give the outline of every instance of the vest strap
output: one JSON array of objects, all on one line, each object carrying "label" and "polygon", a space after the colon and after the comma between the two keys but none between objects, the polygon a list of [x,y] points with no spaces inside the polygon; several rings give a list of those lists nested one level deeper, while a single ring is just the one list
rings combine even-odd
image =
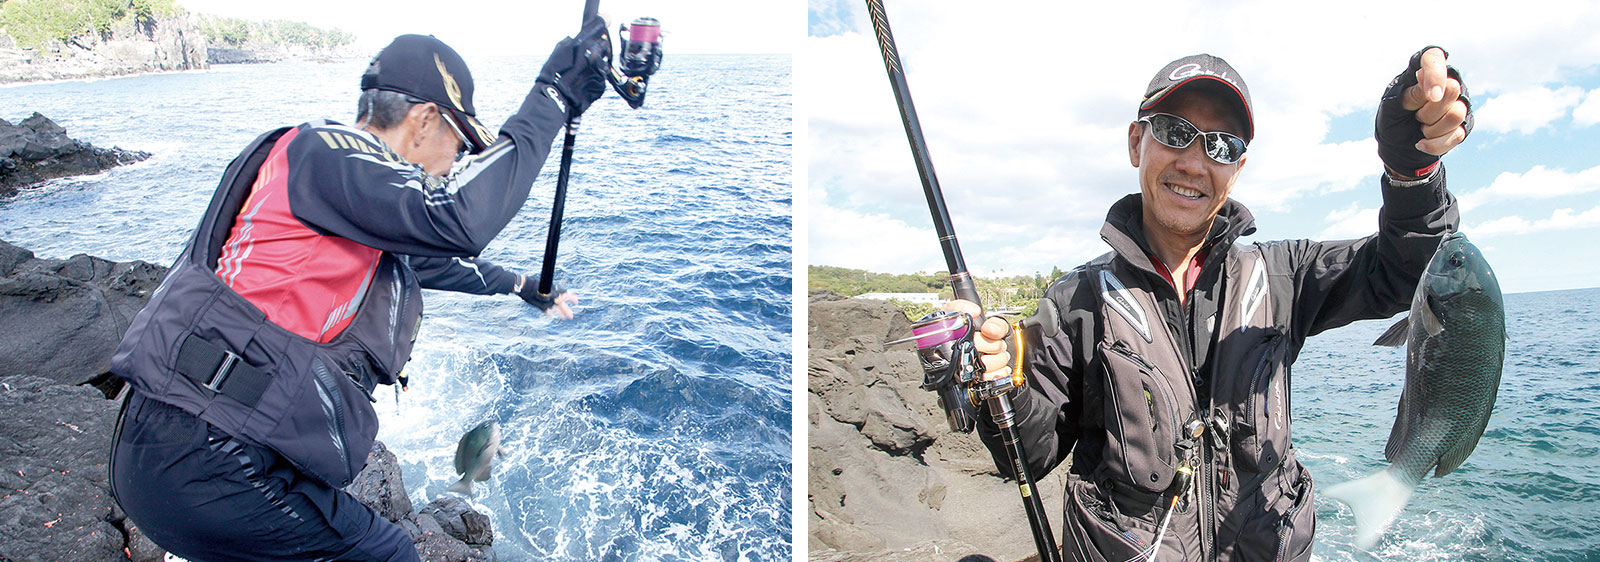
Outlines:
[{"label": "vest strap", "polygon": [[270,375],[246,363],[237,354],[191,333],[181,345],[174,370],[201,386],[234,399],[248,407],[255,408],[270,381]]}]

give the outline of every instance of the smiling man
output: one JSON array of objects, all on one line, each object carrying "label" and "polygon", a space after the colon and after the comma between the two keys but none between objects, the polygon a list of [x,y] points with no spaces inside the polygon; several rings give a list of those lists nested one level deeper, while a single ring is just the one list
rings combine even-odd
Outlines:
[{"label": "smiling man", "polygon": [[[1315,527],[1311,479],[1290,445],[1289,368],[1308,336],[1361,319],[1387,317],[1406,310],[1414,287],[1439,241],[1460,223],[1454,198],[1446,189],[1439,157],[1463,141],[1472,126],[1466,92],[1443,50],[1433,46],[1413,56],[1409,67],[1385,91],[1377,116],[1376,135],[1385,172],[1379,181],[1384,201],[1377,233],[1359,240],[1236,243],[1255,230],[1250,212],[1228,197],[1246,163],[1245,151],[1255,132],[1249,92],[1239,74],[1221,58],[1203,54],[1172,61],[1151,80],[1127,136],[1130,164],[1136,168],[1141,191],[1112,205],[1100,234],[1113,250],[1057,280],[1047,293],[1061,320],[1058,334],[1024,346],[1028,384],[1012,391],[1017,427],[1032,473],[1040,476],[1070,457],[1063,548],[1067,560],[1268,560],[1309,560]],[[977,341],[988,378],[1010,377],[1003,320],[987,320]],[[988,415],[978,415],[980,434],[1003,472],[1011,472],[998,432]],[[976,305],[956,300],[948,307],[976,313]]]}]

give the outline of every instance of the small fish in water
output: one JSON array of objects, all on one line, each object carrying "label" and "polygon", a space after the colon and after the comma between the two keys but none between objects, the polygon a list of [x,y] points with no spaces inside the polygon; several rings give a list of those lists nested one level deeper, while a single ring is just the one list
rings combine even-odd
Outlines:
[{"label": "small fish in water", "polygon": [[1457,469],[1474,449],[1484,431],[1495,402],[1503,365],[1506,335],[1503,301],[1496,277],[1479,250],[1460,233],[1451,233],[1443,240],[1418,284],[1408,317],[1402,319],[1377,340],[1374,345],[1407,346],[1406,377],[1396,419],[1384,453],[1392,465],[1377,474],[1328,487],[1324,495],[1348,504],[1355,515],[1357,546],[1370,549],[1389,522],[1401,511],[1421,479],[1431,470],[1437,478]]},{"label": "small fish in water", "polygon": [[474,495],[472,485],[474,481],[486,481],[489,477],[495,456],[504,457],[504,452],[500,445],[499,425],[493,420],[480,424],[465,434],[459,441],[454,462],[455,472],[463,475],[461,479],[447,488],[448,491],[470,496]]}]

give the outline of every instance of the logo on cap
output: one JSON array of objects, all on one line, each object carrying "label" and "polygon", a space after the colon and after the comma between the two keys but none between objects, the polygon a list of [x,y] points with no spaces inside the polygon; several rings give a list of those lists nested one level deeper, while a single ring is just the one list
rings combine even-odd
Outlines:
[{"label": "logo on cap", "polygon": [[440,73],[448,95],[456,110],[466,112],[461,100],[461,91],[458,83],[451,73],[447,70],[446,66],[436,52],[434,56],[437,68]]},{"label": "logo on cap", "polygon": [[1224,73],[1219,73],[1203,68],[1199,63],[1189,63],[1176,67],[1169,75],[1169,80],[1176,81],[1181,81],[1193,77],[1203,75],[1212,76],[1228,82],[1233,85],[1233,80]]}]

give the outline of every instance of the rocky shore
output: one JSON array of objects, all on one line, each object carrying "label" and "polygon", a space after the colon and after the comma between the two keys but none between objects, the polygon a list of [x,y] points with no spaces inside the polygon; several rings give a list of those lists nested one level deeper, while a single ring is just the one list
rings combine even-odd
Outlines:
[{"label": "rocky shore", "polygon": [[151,156],[148,152],[124,150],[116,147],[105,149],[68,137],[64,128],[36,111],[29,117],[14,125],[0,118],[0,199],[15,194],[19,188],[55,178],[97,173],[109,168],[141,161]]},{"label": "rocky shore", "polygon": [[[951,432],[933,393],[919,388],[923,377],[916,353],[908,344],[885,350],[883,343],[910,335],[909,321],[899,309],[883,301],[844,299],[829,292],[815,292],[809,297],[808,418],[809,553],[813,562],[960,560],[1026,560],[1036,556],[1016,484],[1002,478],[976,435]],[[1063,466],[1037,483],[1045,506],[1058,531],[1065,471]]]},{"label": "rocky shore", "polygon": [[201,35],[192,17],[185,15],[142,25],[131,22],[115,24],[105,33],[88,33],[69,42],[53,41],[34,49],[21,49],[8,37],[0,36],[0,83],[27,82],[116,76],[146,72],[203,69],[208,67],[207,40]]},{"label": "rocky shore", "polygon": [[[160,561],[165,554],[129,521],[110,497],[107,468],[111,436],[115,421],[120,381],[106,372],[111,353],[129,322],[159,283],[166,268],[139,261],[119,263],[80,254],[64,260],[40,259],[24,249],[0,240],[0,402],[0,508],[0,561]],[[379,442],[369,456],[368,465],[347,491],[410,533],[423,559],[432,562],[493,561],[490,519],[459,498],[446,496],[417,510],[406,493],[396,457]]]}]

